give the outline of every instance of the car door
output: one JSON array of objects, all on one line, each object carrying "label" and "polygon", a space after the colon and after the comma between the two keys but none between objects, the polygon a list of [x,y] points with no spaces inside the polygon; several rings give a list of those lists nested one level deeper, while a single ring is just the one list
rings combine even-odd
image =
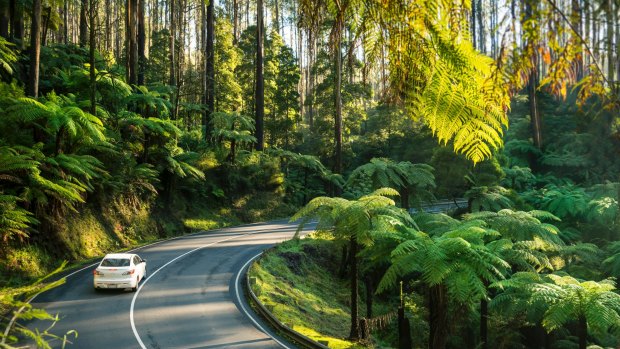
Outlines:
[{"label": "car door", "polygon": [[146,265],[142,259],[137,255],[135,256],[134,257],[134,263],[136,266],[136,268],[139,273],[139,279],[137,280],[141,281],[145,276],[145,265]]}]

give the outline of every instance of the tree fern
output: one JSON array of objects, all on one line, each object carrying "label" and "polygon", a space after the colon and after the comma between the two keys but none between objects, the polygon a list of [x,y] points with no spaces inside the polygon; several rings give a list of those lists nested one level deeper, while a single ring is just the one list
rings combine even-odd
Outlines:
[{"label": "tree fern", "polygon": [[32,213],[24,209],[17,204],[20,200],[19,198],[11,195],[4,195],[0,192],[0,240],[6,243],[9,240],[18,238],[23,239],[27,237],[32,226],[39,222],[33,217]]},{"label": "tree fern", "polygon": [[472,211],[494,211],[496,212],[507,208],[511,208],[515,205],[508,196],[509,192],[508,190],[500,186],[493,186],[489,187],[485,186],[481,186],[477,187],[474,187],[467,191],[464,196],[469,200]]},{"label": "tree fern", "polygon": [[7,75],[12,75],[14,70],[12,65],[17,61],[17,57],[13,50],[12,51],[13,44],[9,43],[5,38],[0,37],[0,72],[3,72]]},{"label": "tree fern", "polygon": [[581,281],[569,276],[548,275],[550,282],[535,286],[534,298],[542,297],[551,303],[544,316],[542,324],[549,332],[577,319],[583,318],[587,324],[587,330],[596,333],[603,333],[620,323],[620,295],[614,292],[616,283],[611,280],[604,280],[600,282],[590,281]]}]

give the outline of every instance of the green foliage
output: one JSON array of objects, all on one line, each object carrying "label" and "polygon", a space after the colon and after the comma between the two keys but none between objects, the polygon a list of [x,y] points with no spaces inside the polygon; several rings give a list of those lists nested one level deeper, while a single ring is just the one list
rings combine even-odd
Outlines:
[{"label": "green foliage", "polygon": [[618,278],[620,277],[620,241],[610,243],[607,247],[607,258],[603,261],[603,265],[604,269],[607,273],[613,277]]},{"label": "green foliage", "polygon": [[373,241],[372,234],[376,231],[388,231],[392,229],[390,223],[396,222],[395,218],[400,218],[412,224],[407,213],[395,207],[395,202],[388,196],[397,196],[398,192],[389,188],[381,188],[356,200],[348,200],[341,198],[319,197],[312,200],[289,220],[293,222],[299,220],[298,233],[306,223],[314,219],[318,219],[317,229],[332,231],[337,238],[345,240],[355,238],[361,245],[372,245]]},{"label": "green foliage", "polygon": [[238,80],[235,75],[235,71],[241,62],[242,51],[233,44],[232,24],[227,19],[218,17],[215,24],[215,54],[214,58],[215,78],[215,99],[218,101],[216,111],[228,113],[242,111],[240,107],[243,101],[241,96],[242,88]]},{"label": "green foliage", "polygon": [[0,195],[0,230],[2,234],[0,238],[5,243],[9,240],[17,238],[23,239],[28,237],[28,231],[30,227],[38,223],[38,221],[33,217],[32,213],[16,205],[18,204],[19,198],[11,195]]},{"label": "green foliage", "polygon": [[16,319],[21,320],[31,320],[35,319],[52,321],[52,325],[48,328],[43,330],[32,330],[16,321],[6,334],[4,330],[0,332],[0,347],[10,349],[21,347],[19,345],[15,346],[20,337],[25,337],[34,341],[38,348],[51,348],[50,342],[59,340],[63,348],[68,343],[71,336],[75,338],[79,335],[74,331],[69,331],[65,334],[61,335],[57,335],[52,332],[53,326],[59,319],[58,315],[54,316],[41,309],[35,308],[28,302],[23,299],[28,299],[39,294],[58,286],[66,282],[64,278],[54,281],[49,280],[55,276],[63,269],[66,263],[64,263],[53,272],[37,280],[31,284],[17,288],[9,289],[0,289],[0,319],[8,323],[11,321],[10,316],[15,315]]},{"label": "green foliage", "polygon": [[549,331],[555,330],[576,319],[584,318],[587,323],[589,332],[596,333],[604,332],[620,323],[620,295],[614,292],[615,288],[615,282],[611,280],[604,280],[600,282],[590,281],[581,281],[569,276],[560,276],[551,274],[547,276],[551,282],[535,285],[533,297],[548,302],[550,306],[545,313],[542,322],[543,326]]},{"label": "green foliage", "polygon": [[[495,231],[485,228],[483,223],[474,224],[453,222],[443,233],[431,235],[421,232],[415,232],[409,231],[414,237],[399,244],[391,253],[392,262],[382,279],[377,290],[381,292],[396,285],[397,281],[411,273],[416,272],[421,273],[421,280],[430,287],[440,285],[446,287],[450,300],[459,303],[465,304],[488,297],[485,284],[502,279],[509,265],[485,246],[484,241],[487,237],[497,235]],[[425,224],[418,222],[422,231],[426,228]]]},{"label": "green foliage", "polygon": [[511,208],[515,205],[508,196],[510,191],[500,186],[495,186],[489,187],[483,186],[481,187],[474,187],[465,193],[464,197],[470,201],[470,207],[473,212],[482,211],[494,211],[496,212],[506,208]]},{"label": "green foliage", "polygon": [[170,110],[172,106],[167,98],[168,96],[157,91],[151,91],[145,86],[136,86],[136,93],[131,94],[126,97],[125,101],[129,107],[135,110],[139,110],[141,115],[146,118],[169,118]]},{"label": "green foliage", "polygon": [[535,206],[552,213],[562,219],[569,218],[575,219],[583,216],[588,209],[589,197],[583,188],[570,184],[559,186],[549,184],[540,190],[527,193],[524,198]]},{"label": "green foliage", "polygon": [[13,52],[12,48],[13,44],[9,43],[5,38],[0,37],[0,72],[3,72],[0,76],[4,77],[8,75],[12,75],[14,70],[13,65],[17,60],[17,55]]}]

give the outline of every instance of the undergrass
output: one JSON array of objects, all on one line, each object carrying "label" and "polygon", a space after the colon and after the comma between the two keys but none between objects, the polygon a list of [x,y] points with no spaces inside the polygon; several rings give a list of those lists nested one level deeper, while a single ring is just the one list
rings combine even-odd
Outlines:
[{"label": "undergrass", "polygon": [[256,283],[251,287],[259,299],[281,322],[302,334],[317,341],[326,341],[330,348],[346,349],[365,348],[362,345],[345,340],[350,328],[350,307],[349,300],[350,292],[347,282],[336,277],[333,272],[338,260],[333,251],[333,245],[330,241],[308,238],[303,240],[292,240],[285,242],[270,250],[256,263],[250,269],[250,277],[256,277]]}]

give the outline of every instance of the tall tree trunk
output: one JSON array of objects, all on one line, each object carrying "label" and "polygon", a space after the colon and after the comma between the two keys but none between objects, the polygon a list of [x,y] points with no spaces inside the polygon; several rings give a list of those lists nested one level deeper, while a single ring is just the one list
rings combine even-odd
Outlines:
[{"label": "tall tree trunk", "polygon": [[84,47],[87,45],[89,33],[88,32],[88,23],[87,25],[88,19],[87,15],[88,7],[88,0],[81,0],[80,5],[79,28],[79,46]]},{"label": "tall tree trunk", "polygon": [[236,47],[238,40],[238,35],[239,27],[238,29],[239,23],[239,1],[241,0],[233,0],[233,43]]},{"label": "tall tree trunk", "polygon": [[47,44],[47,40],[49,23],[51,14],[51,8],[49,5],[45,10],[45,14],[42,21],[42,31],[41,46],[46,46]]},{"label": "tall tree trunk", "polygon": [[471,1],[470,27],[472,43],[474,48],[477,48],[476,33],[476,9],[477,11],[476,1]]},{"label": "tall tree trunk", "polygon": [[106,26],[105,33],[105,50],[109,52],[111,51],[112,47],[112,24],[111,19],[112,13],[111,4],[111,0],[105,0],[105,28]]},{"label": "tall tree trunk", "polygon": [[176,67],[175,58],[175,28],[176,24],[175,17],[175,0],[170,0],[169,8],[170,18],[170,30],[169,28],[170,36],[169,50],[170,60],[170,72],[169,85],[173,87],[177,86],[175,67]]},{"label": "tall tree trunk", "polygon": [[[538,55],[537,50],[534,50],[531,57],[532,67],[529,77],[528,86],[527,88],[528,92],[530,112],[532,135],[535,148],[542,149],[543,144],[541,126],[541,118],[538,107],[536,91],[538,84]],[[532,5],[532,1],[526,1],[525,20],[527,20],[532,17],[533,12]],[[533,168],[537,166],[534,164]]]},{"label": "tall tree trunk", "polygon": [[[582,9],[580,5],[580,0],[571,0],[571,23],[573,27],[577,30],[573,35],[575,42],[578,42],[580,47],[583,45],[580,42],[582,35],[582,21],[581,19]],[[583,54],[580,53],[575,59],[576,60],[575,69],[575,75],[577,80],[581,80],[583,77]],[[583,53],[583,47],[579,50]]]},{"label": "tall tree trunk", "polygon": [[68,1],[64,1],[63,4],[64,8],[63,9],[63,17],[64,21],[63,26],[63,34],[64,44],[68,46],[69,40],[69,34],[68,30],[69,26],[69,18],[68,14],[69,10],[68,5]]},{"label": "tall tree trunk", "polygon": [[354,235],[350,239],[350,267],[351,299],[351,325],[349,339],[353,341],[360,340],[359,314],[358,299],[358,261],[357,257],[358,249],[358,244]]},{"label": "tall tree trunk", "polygon": [[10,35],[12,43],[15,43],[18,49],[22,49],[24,45],[24,6],[21,0],[10,0],[9,8],[11,21],[11,31]]},{"label": "tall tree trunk", "polygon": [[206,85],[206,109],[203,115],[204,140],[207,140],[211,131],[211,127],[210,123],[211,119],[211,115],[215,112],[214,108],[215,102],[215,79],[214,60],[215,58],[214,53],[215,25],[215,21],[214,17],[215,13],[214,4],[214,0],[210,0],[206,10],[206,45],[205,49],[206,71],[205,81]]},{"label": "tall tree trunk", "polygon": [[[616,84],[616,89],[618,88],[618,84],[620,84],[620,30],[617,26],[620,20],[620,3],[616,1],[616,7],[614,12],[614,23],[616,24],[615,31],[615,46],[616,50],[615,55],[615,60],[614,64],[616,76],[615,78]],[[616,94],[618,91],[616,90]]]},{"label": "tall tree trunk", "polygon": [[314,119],[314,112],[313,108],[314,102],[314,75],[312,72],[312,67],[314,63],[314,34],[312,30],[308,30],[308,57],[306,77],[307,81],[307,94],[308,114],[308,124],[311,132],[313,128]]},{"label": "tall tree trunk", "polygon": [[280,23],[279,5],[278,0],[274,0],[274,28],[279,35],[280,33],[280,31],[282,27]]},{"label": "tall tree trunk", "polygon": [[137,35],[137,14],[138,0],[127,0],[126,16],[127,20],[127,77],[129,85],[133,85],[137,84],[137,56],[138,52]]},{"label": "tall tree trunk", "polygon": [[342,75],[342,55],[341,50],[342,32],[344,28],[344,12],[340,10],[336,20],[336,35],[333,52],[334,56],[335,71],[334,90],[334,101],[335,115],[334,120],[335,124],[334,131],[335,148],[334,165],[334,172],[338,174],[342,174],[342,105],[341,97]]},{"label": "tall tree trunk", "polygon": [[39,72],[40,55],[41,33],[41,0],[33,0],[32,5],[31,37],[30,56],[30,63],[28,91],[28,95],[34,98],[38,98]]},{"label": "tall tree trunk", "polygon": [[145,54],[146,44],[145,2],[147,0],[138,0],[139,2],[137,9],[137,18],[138,22],[137,27],[137,40],[138,60],[138,64],[137,85],[145,85],[146,58]]},{"label": "tall tree trunk", "polygon": [[95,22],[97,14],[97,0],[90,0],[89,12],[90,28],[89,48],[90,72],[90,113],[96,116],[96,87],[95,56],[96,34],[96,26]]},{"label": "tall tree trunk", "polygon": [[[590,4],[589,0],[583,0],[583,7],[582,5],[585,20],[584,25],[584,37],[587,38],[590,36],[591,24],[592,19],[590,18],[591,16]],[[584,64],[584,68],[582,72],[583,75],[589,74],[589,70],[590,60],[591,59],[590,55],[584,55],[584,58],[582,62]]]},{"label": "tall tree trunk", "polygon": [[613,0],[607,0],[605,4],[606,4],[605,9],[607,28],[606,44],[607,52],[607,67],[608,71],[607,73],[607,77],[609,81],[614,81],[614,24],[615,26],[613,10],[614,12],[614,5]]},{"label": "tall tree trunk", "polygon": [[264,88],[263,65],[263,40],[264,36],[263,11],[263,0],[257,0],[257,21],[256,38],[257,42],[256,61],[255,102],[255,133],[256,143],[255,147],[257,151],[262,151],[264,147]]},{"label": "tall tree trunk", "polygon": [[479,46],[478,48],[480,52],[485,53],[486,53],[486,42],[484,20],[483,11],[482,0],[477,0],[478,18],[478,38]]},{"label": "tall tree trunk", "polygon": [[0,36],[6,39],[10,39],[9,32],[10,13],[10,9],[9,2],[6,0],[0,0]]}]

